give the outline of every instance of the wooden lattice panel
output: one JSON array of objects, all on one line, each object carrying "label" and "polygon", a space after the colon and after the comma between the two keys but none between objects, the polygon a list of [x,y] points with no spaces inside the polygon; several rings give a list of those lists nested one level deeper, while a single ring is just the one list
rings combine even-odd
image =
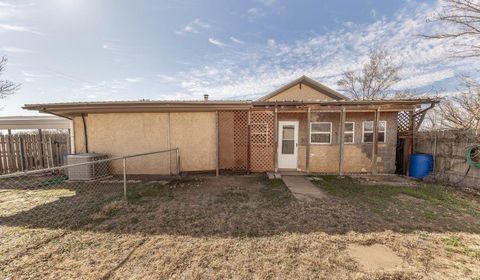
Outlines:
[{"label": "wooden lattice panel", "polygon": [[271,111],[251,111],[251,130],[250,167],[253,172],[257,172],[270,171],[274,170],[274,149],[275,145],[274,132],[274,113]]},{"label": "wooden lattice panel", "polygon": [[398,113],[398,122],[397,127],[398,131],[398,135],[407,135],[407,134],[410,129],[410,112],[406,111],[403,111]]},{"label": "wooden lattice panel", "polygon": [[220,111],[219,114],[219,158],[220,169],[237,171],[241,170],[246,171],[248,166],[248,111]]},{"label": "wooden lattice panel", "polygon": [[234,138],[234,168],[237,170],[247,170],[248,166],[248,111],[234,111],[233,114]]},{"label": "wooden lattice panel", "polygon": [[413,113],[414,131],[418,131],[423,120],[424,116],[426,112],[418,110],[417,112],[405,111],[399,112],[398,115],[398,135],[402,135],[404,136],[409,134],[407,133],[411,130],[411,126],[410,122],[411,118],[411,114]]}]

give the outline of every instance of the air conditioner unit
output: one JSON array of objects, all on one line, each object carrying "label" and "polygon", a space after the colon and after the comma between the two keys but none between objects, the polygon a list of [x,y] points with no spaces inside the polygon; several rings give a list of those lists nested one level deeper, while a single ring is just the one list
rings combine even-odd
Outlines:
[{"label": "air conditioner unit", "polygon": [[68,179],[75,181],[83,181],[92,180],[108,176],[110,175],[109,168],[109,162],[105,161],[99,162],[95,162],[104,159],[108,159],[108,156],[104,154],[90,153],[82,153],[80,154],[67,155],[67,164],[69,165],[82,164],[76,166],[68,167]]}]

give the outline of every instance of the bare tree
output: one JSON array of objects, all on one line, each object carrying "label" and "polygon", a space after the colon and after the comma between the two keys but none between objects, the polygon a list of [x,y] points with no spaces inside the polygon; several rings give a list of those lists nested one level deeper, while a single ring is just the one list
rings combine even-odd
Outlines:
[{"label": "bare tree", "polygon": [[[480,57],[480,0],[443,0],[443,6],[441,11],[434,14],[429,20],[433,22],[438,22],[443,24],[442,28],[437,28],[435,33],[422,36],[430,39],[445,40],[453,44],[452,52],[451,56],[460,59],[465,58]],[[480,130],[480,84],[472,79],[464,76],[461,80],[466,90],[461,90],[460,94],[448,98],[443,101],[433,113],[438,126],[445,128],[468,130],[472,129],[478,131]]]},{"label": "bare tree", "polygon": [[445,28],[440,28],[432,34],[422,35],[425,37],[433,39],[450,39],[463,38],[462,42],[454,42],[455,46],[452,56],[461,57],[480,57],[480,30],[480,1],[476,0],[443,0],[444,5],[441,11],[433,14],[429,20],[430,21],[443,23]]},{"label": "bare tree", "polygon": [[394,63],[393,59],[387,51],[383,49],[378,50],[372,50],[369,54],[369,60],[364,64],[362,69],[358,71],[347,71],[343,72],[342,77],[337,83],[340,88],[354,99],[361,100],[366,100],[383,99],[387,97],[392,93],[389,90],[393,85],[400,81],[399,73],[401,69],[401,65]]},{"label": "bare tree", "polygon": [[464,78],[464,83],[466,87],[466,90],[458,95],[450,97],[443,102],[439,104],[438,109],[436,112],[439,116],[440,126],[444,128],[448,128],[466,130],[473,130],[480,131],[480,84],[470,79]]},{"label": "bare tree", "polygon": [[[20,85],[7,80],[0,79],[0,99],[3,99],[12,94],[17,90],[19,89]],[[3,56],[0,60],[0,76],[5,70],[5,66],[7,62],[7,58]]]}]

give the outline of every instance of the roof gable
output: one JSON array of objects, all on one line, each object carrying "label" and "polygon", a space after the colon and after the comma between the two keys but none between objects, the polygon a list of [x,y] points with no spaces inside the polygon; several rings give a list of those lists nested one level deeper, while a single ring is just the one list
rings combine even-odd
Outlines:
[{"label": "roof gable", "polygon": [[340,100],[348,100],[347,97],[328,87],[306,76],[303,76],[299,78],[260,98],[256,101],[317,101]]}]

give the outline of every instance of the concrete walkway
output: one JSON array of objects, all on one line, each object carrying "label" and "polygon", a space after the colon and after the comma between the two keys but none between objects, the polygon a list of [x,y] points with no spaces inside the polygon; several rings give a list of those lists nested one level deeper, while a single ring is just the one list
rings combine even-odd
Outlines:
[{"label": "concrete walkway", "polygon": [[281,176],[285,184],[289,189],[297,200],[308,200],[313,198],[317,198],[322,199],[328,197],[322,190],[317,187],[303,176]]}]

